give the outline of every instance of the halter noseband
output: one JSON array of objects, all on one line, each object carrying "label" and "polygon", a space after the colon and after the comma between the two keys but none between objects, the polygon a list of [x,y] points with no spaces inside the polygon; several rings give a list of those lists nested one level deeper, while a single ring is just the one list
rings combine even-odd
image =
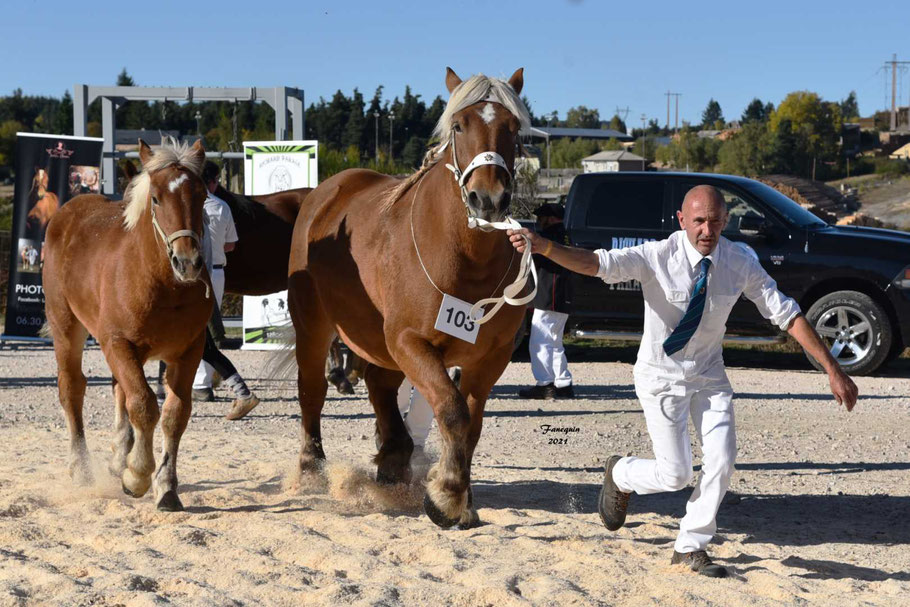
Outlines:
[{"label": "halter noseband", "polygon": [[178,230],[168,235],[164,231],[157,220],[154,202],[151,206],[151,220],[157,235],[160,237],[166,248],[169,260],[173,254],[173,250],[172,243],[176,240],[182,237],[187,237],[192,239],[200,250],[202,249],[201,241],[197,233],[192,230]]}]

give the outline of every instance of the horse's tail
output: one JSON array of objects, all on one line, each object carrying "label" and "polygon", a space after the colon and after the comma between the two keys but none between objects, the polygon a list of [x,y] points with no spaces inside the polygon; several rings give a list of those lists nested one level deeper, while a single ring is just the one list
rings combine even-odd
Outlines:
[{"label": "horse's tail", "polygon": [[274,380],[281,380],[296,379],[297,373],[296,350],[296,333],[292,322],[278,328],[275,340],[282,346],[277,350],[265,362],[265,377]]}]

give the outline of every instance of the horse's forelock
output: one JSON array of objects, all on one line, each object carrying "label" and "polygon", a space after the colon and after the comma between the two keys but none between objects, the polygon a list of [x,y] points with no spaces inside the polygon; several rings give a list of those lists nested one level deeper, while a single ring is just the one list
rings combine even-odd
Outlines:
[{"label": "horse's forelock", "polygon": [[191,146],[185,142],[181,143],[170,137],[163,137],[161,148],[157,149],[138,175],[131,180],[124,194],[124,200],[126,206],[123,212],[124,225],[127,230],[133,229],[138,223],[147,206],[151,184],[151,175],[173,164],[187,169],[195,175],[201,177],[204,157],[197,155]]}]

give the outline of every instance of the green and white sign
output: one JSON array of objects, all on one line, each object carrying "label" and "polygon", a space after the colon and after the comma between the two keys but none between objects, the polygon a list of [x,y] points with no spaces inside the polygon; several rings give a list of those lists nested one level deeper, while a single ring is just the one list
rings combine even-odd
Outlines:
[{"label": "green and white sign", "polygon": [[[274,141],[244,142],[245,195],[254,196],[307,187],[315,188],[318,184],[318,141]],[[243,309],[243,349],[280,349],[283,345],[283,329],[291,323],[287,303],[287,291],[263,296],[244,296]]]},{"label": "green and white sign", "polygon": [[263,142],[244,142],[245,194],[253,196],[306,187],[315,187],[318,183],[318,146],[316,141],[265,141]]}]

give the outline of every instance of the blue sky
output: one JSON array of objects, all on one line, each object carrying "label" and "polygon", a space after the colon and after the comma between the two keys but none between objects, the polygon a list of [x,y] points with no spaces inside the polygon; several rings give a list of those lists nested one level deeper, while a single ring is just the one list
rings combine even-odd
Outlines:
[{"label": "blue sky", "polygon": [[[641,114],[666,122],[666,90],[680,92],[680,120],[698,121],[709,98],[718,99],[727,119],[737,118],[753,96],[777,104],[790,91],[808,89],[835,101],[856,90],[863,115],[890,104],[890,87],[880,69],[893,54],[910,61],[910,1],[869,4],[836,1],[692,2],[525,1],[365,2],[347,0],[282,2],[224,0],[216,3],[118,1],[94,0],[88,4],[20,0],[3,6],[4,35],[0,39],[0,95],[21,87],[25,93],[60,95],[75,83],[111,84],[124,66],[140,85],[201,86],[296,86],[305,90],[307,102],[358,87],[369,100],[378,84],[385,85],[386,96],[400,95],[407,83],[427,100],[446,94],[443,69],[450,64],[462,78],[478,71],[507,78],[517,67],[525,67],[525,91],[536,115],[557,110],[562,118],[570,106],[595,107],[607,119],[617,106],[631,108],[628,121],[639,127]],[[901,78],[901,98],[906,105],[910,96],[910,71]]]}]

